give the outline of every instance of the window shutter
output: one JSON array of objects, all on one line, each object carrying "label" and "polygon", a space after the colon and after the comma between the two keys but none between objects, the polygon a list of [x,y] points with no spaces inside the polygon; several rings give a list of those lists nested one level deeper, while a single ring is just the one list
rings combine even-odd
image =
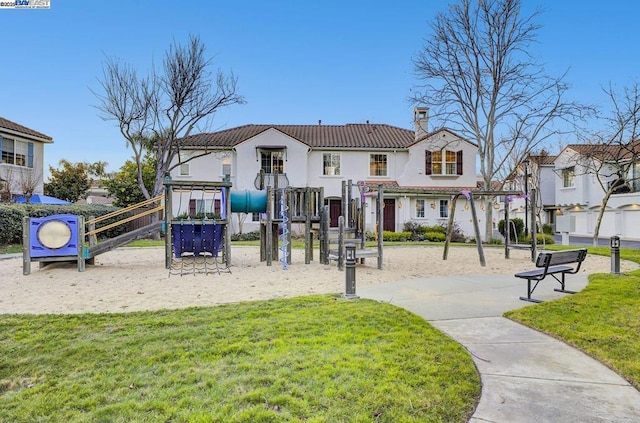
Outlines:
[{"label": "window shutter", "polygon": [[34,167],[34,145],[32,142],[28,142],[27,147],[28,145],[27,160],[27,167],[32,168]]},{"label": "window shutter", "polygon": [[463,175],[463,151],[461,150],[456,152],[456,163],[457,175]]},{"label": "window shutter", "polygon": [[425,150],[425,175],[431,175],[432,173],[432,152],[427,150],[426,152]]},{"label": "window shutter", "polygon": [[194,216],[196,215],[196,200],[194,199],[190,199],[189,202],[189,215],[193,217]]}]

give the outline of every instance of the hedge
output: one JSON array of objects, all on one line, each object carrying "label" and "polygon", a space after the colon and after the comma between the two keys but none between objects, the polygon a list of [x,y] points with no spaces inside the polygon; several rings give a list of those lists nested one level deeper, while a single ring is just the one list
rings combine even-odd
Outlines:
[{"label": "hedge", "polygon": [[[85,217],[86,220],[91,216],[98,217],[120,209],[116,207],[90,204],[86,204],[67,206],[12,204],[10,204],[0,204],[0,244],[18,244],[22,243],[22,222],[24,217],[45,217],[57,214],[71,214]],[[128,229],[127,224],[123,224],[105,231],[100,234],[100,238],[111,238],[126,232]],[[113,218],[111,218],[99,223],[97,227],[105,226],[119,220],[129,215],[123,215]]]}]

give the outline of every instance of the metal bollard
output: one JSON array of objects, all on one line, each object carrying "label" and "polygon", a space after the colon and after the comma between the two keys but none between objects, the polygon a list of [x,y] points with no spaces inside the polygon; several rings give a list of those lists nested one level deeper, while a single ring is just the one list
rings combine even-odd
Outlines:
[{"label": "metal bollard", "polygon": [[356,294],[356,248],[354,243],[348,243],[345,248],[345,274],[346,284],[345,293],[343,297],[347,299],[355,299],[359,298]]},{"label": "metal bollard", "polygon": [[611,256],[611,274],[620,274],[620,238],[617,236],[613,236],[610,238]]}]

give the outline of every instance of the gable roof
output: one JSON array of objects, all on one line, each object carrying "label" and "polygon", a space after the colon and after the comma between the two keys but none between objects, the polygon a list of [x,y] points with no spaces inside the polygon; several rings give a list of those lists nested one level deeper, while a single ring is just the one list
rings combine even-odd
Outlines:
[{"label": "gable roof", "polygon": [[50,143],[53,142],[53,138],[44,134],[16,123],[0,116],[0,130],[3,129],[13,132],[28,138],[34,139],[38,141]]},{"label": "gable roof", "polygon": [[428,133],[413,141],[412,144],[416,144],[423,141],[428,139],[441,132],[446,132],[461,140],[470,144],[477,148],[478,146],[477,144],[466,139],[450,129],[446,127],[441,127]]},{"label": "gable roof", "polygon": [[414,131],[384,124],[368,124],[324,125],[269,125],[251,124],[211,133],[203,133],[189,136],[180,140],[182,147],[210,147],[231,148],[245,141],[270,129],[275,129],[313,148],[406,148],[414,142]]},{"label": "gable roof", "polygon": [[530,155],[529,154],[528,159],[536,163],[541,166],[548,165],[554,165],[554,163],[557,157],[557,155],[544,154],[542,155]]},{"label": "gable roof", "polygon": [[575,151],[576,153],[598,159],[604,161],[629,160],[640,156],[640,139],[624,144],[569,144],[565,149],[570,149]]}]

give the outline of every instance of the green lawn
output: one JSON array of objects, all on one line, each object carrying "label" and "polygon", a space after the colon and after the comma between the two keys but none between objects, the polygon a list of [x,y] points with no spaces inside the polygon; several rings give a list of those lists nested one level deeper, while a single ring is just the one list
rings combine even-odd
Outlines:
[{"label": "green lawn", "polygon": [[81,422],[185,422],[467,422],[481,393],[479,377],[467,351],[420,318],[395,306],[367,300],[346,300],[333,296],[310,296],[293,299],[256,302],[180,310],[123,314],[44,315],[2,315],[0,321],[0,421]]},{"label": "green lawn", "polygon": [[[508,312],[505,316],[560,339],[582,350],[610,367],[620,374],[636,387],[640,389],[640,270],[621,275],[603,274],[590,275],[588,286],[578,294],[567,296],[560,299]],[[621,249],[621,258],[640,263],[640,250]],[[590,248],[588,253],[610,256],[610,249],[604,247]]]}]

